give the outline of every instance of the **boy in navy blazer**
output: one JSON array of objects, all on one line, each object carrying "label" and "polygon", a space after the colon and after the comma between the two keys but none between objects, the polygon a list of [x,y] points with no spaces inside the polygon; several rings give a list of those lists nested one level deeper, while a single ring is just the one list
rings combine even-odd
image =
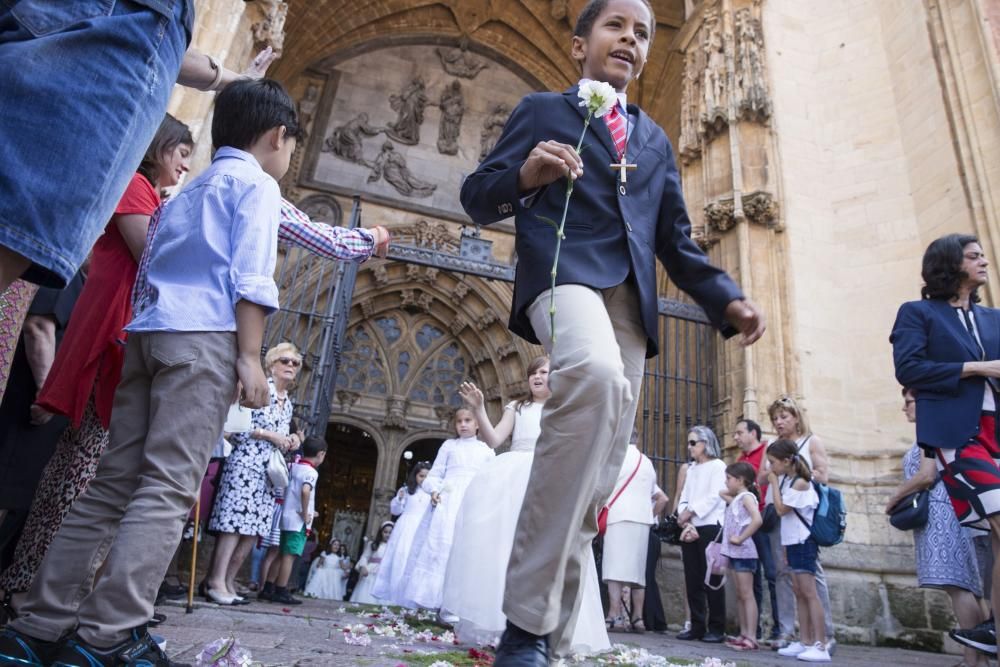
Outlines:
[{"label": "boy in navy blazer", "polygon": [[[961,525],[992,531],[994,555],[992,600],[995,615],[1000,598],[1000,556],[997,537],[1000,533],[1000,452],[996,419],[1000,370],[1000,310],[978,305],[978,289],[987,283],[987,262],[976,236],[953,234],[932,241],[924,254],[922,266],[922,300],[905,303],[899,308],[891,336],[897,381],[915,392],[917,441],[928,458],[936,458],[941,477]],[[975,629],[951,631],[952,637],[964,644],[996,654],[995,626],[992,621]]]},{"label": "boy in navy blazer", "polygon": [[[744,345],[754,342],[765,330],[762,316],[725,272],[711,265],[692,239],[673,152],[663,130],[635,105],[626,104],[626,85],[641,73],[656,24],[653,11],[647,0],[592,0],[583,8],[575,27],[571,56],[581,64],[583,79],[607,82],[618,91],[616,142],[604,118],[592,120],[580,155],[572,145],[582,131],[586,110],[579,106],[578,85],[563,93],[528,94],[515,109],[493,151],[464,182],[460,197],[467,213],[478,224],[489,224],[514,215],[518,260],[509,329],[531,342],[544,344],[551,357],[551,398],[546,402],[529,485],[521,512],[507,576],[504,611],[510,622],[497,653],[496,665],[543,665],[550,633],[560,654],[565,653],[579,604],[581,554],[596,534],[596,514],[614,485],[633,425],[645,358],[657,354],[657,306],[655,258],[660,258],[672,281],[704,308],[713,324],[728,336],[742,332]],[[555,331],[550,331],[549,303],[556,234],[540,217],[561,219],[567,177],[577,179],[569,208],[555,290]],[[628,163],[637,165],[624,182],[609,164],[620,163],[623,152]]]}]

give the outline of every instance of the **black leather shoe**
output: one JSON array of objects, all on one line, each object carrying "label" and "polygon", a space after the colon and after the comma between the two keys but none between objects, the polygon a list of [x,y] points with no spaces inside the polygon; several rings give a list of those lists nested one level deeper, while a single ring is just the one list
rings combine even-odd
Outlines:
[{"label": "black leather shoe", "polygon": [[494,667],[548,667],[548,642],[546,637],[532,634],[508,622],[496,651],[494,662]]},{"label": "black leather shoe", "polygon": [[682,632],[676,635],[676,639],[681,640],[687,641],[698,640],[702,639],[703,635],[694,631],[689,629]]},{"label": "black leather shoe", "polygon": [[699,639],[705,643],[721,643],[725,640],[724,635],[717,633],[710,632]]}]

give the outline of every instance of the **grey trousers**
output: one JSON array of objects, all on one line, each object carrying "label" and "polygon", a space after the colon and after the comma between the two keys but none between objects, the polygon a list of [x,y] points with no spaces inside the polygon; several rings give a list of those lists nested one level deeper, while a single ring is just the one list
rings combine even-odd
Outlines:
[{"label": "grey trousers", "polygon": [[[53,642],[75,627],[82,640],[97,647],[108,647],[128,639],[131,629],[150,620],[157,592],[179,540],[184,521],[195,501],[213,447],[219,437],[235,387],[236,336],[232,333],[152,333],[129,335],[121,381],[116,392],[108,447],[86,492],[76,501],[50,546],[12,628],[36,638]],[[103,575],[94,584],[95,574],[104,563]]]},{"label": "grey trousers", "polygon": [[[795,629],[796,613],[796,601],[792,586],[791,572],[785,554],[785,547],[781,546],[780,527],[777,527],[768,535],[771,541],[772,551],[776,569],[776,583],[780,634],[785,637],[796,637]],[[817,560],[817,571],[815,577],[817,592],[824,611],[827,640],[834,639],[834,630],[828,588],[822,564]]]},{"label": "grey trousers", "polygon": [[579,285],[556,286],[555,345],[550,340],[549,291],[544,292],[528,310],[532,325],[551,356],[550,387],[552,394],[545,404],[528,487],[520,514],[507,573],[503,610],[508,619],[518,627],[538,635],[551,635],[550,644],[559,655],[566,655],[580,606],[582,556],[597,533],[597,511],[612,491],[626,452],[635,417],[644,366],[647,338],[642,326],[635,289],[629,282],[601,291]]}]

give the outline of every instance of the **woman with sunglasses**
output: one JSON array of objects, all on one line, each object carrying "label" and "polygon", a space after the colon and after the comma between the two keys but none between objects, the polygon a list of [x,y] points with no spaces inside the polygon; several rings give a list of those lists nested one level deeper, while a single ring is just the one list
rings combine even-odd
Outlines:
[{"label": "woman with sunglasses", "polygon": [[710,643],[721,643],[725,638],[725,592],[723,588],[714,591],[704,584],[707,567],[705,549],[718,536],[724,516],[725,503],[720,494],[726,490],[725,462],[721,460],[721,448],[715,433],[705,425],[692,427],[688,435],[688,453],[693,462],[689,466],[678,506],[678,524],[682,527],[681,546],[685,578],[686,595],[690,611],[690,628],[678,634],[677,638],[684,640],[699,640]]},{"label": "woman with sunglasses", "polygon": [[[270,397],[269,405],[252,412],[252,427],[249,432],[233,434],[231,438],[233,449],[225,464],[208,529],[218,534],[210,572],[202,587],[202,594],[211,601],[225,605],[247,603],[235,588],[235,577],[257,538],[270,535],[276,503],[280,503],[284,490],[271,487],[267,474],[268,462],[274,447],[287,453],[300,445],[298,436],[290,433],[293,408],[289,393],[301,367],[302,359],[294,345],[284,341],[266,352],[264,365],[267,371]],[[266,598],[267,584],[260,595]]]}]

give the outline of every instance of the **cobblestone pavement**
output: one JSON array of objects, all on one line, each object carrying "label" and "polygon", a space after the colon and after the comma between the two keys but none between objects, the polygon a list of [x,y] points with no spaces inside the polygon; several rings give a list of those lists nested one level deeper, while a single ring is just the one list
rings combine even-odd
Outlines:
[{"label": "cobblestone pavement", "polygon": [[[183,602],[166,604],[158,608],[168,619],[153,631],[168,640],[167,650],[173,659],[194,663],[199,652],[209,642],[232,635],[251,652],[255,663],[271,666],[397,667],[401,665],[426,665],[433,661],[420,654],[447,651],[468,651],[468,646],[442,646],[440,642],[377,636],[370,630],[366,636],[372,640],[368,646],[347,643],[344,627],[360,624],[385,624],[359,614],[377,612],[379,608],[308,599],[302,605],[290,607],[258,602],[242,607],[223,607],[197,601],[191,613],[186,613]],[[766,650],[750,654],[735,652],[723,646],[678,641],[670,634],[647,633],[643,635],[612,634],[612,642],[643,648],[653,654],[686,664],[700,664],[705,657],[716,657],[736,663],[738,667],[803,664]],[[887,665],[933,667],[949,667],[960,661],[957,656],[884,648],[841,645],[835,654],[834,664],[856,666]],[[608,663],[590,659],[580,665],[599,665]]]}]

